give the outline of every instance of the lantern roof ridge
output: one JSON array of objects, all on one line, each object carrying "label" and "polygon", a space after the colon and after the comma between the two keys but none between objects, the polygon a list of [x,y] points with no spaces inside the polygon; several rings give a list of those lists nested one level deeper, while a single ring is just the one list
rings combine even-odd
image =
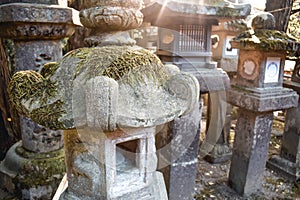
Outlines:
[{"label": "lantern roof ridge", "polygon": [[154,10],[160,9],[158,10],[166,9],[172,13],[179,13],[185,15],[195,15],[210,16],[218,18],[220,17],[229,18],[244,18],[250,14],[251,10],[251,4],[235,4],[227,1],[221,0],[212,1],[194,0],[190,1],[176,0],[158,0],[149,4],[143,9],[144,11],[149,10]]}]

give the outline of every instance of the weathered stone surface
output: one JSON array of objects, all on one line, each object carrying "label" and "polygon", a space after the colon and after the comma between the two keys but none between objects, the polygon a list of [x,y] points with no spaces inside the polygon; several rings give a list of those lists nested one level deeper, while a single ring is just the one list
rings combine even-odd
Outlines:
[{"label": "weathered stone surface", "polygon": [[279,156],[275,155],[271,157],[267,164],[269,168],[277,172],[281,175],[287,178],[295,181],[300,178],[300,156],[299,152],[300,140],[300,108],[298,104],[298,107],[289,109],[286,112],[284,132],[281,145],[280,154]]},{"label": "weathered stone surface", "polygon": [[228,99],[231,104],[240,107],[244,109],[260,112],[277,111],[275,110],[287,109],[292,107],[296,107],[298,104],[298,97],[297,93],[290,89],[286,88],[261,88],[263,89],[256,88],[250,89],[252,88],[247,88],[236,86],[232,86],[232,89],[228,91]]},{"label": "weathered stone surface", "polygon": [[163,127],[157,127],[156,141],[157,151],[159,161],[158,165],[158,169],[163,173],[165,182],[167,187],[168,195],[169,199],[174,199],[172,200],[180,199],[184,200],[193,198],[194,194],[195,181],[197,169],[197,161],[200,138],[200,129],[201,105],[194,107],[193,111],[187,115],[179,118],[175,118],[174,121],[170,122]]},{"label": "weathered stone surface", "polygon": [[194,65],[191,65],[191,67],[183,67],[179,65],[181,71],[187,72],[193,74],[198,80],[200,85],[200,89],[201,93],[213,92],[220,91],[228,90],[230,87],[230,81],[228,76],[225,71],[219,68],[211,69],[203,68],[199,68]]},{"label": "weathered stone surface", "polygon": [[6,188],[9,192],[13,193],[20,199],[52,199],[52,197],[55,193],[57,186],[62,178],[65,172],[64,152],[62,149],[48,153],[33,153],[25,149],[21,146],[21,142],[18,142],[10,148],[4,160],[0,164],[0,172],[2,187]]},{"label": "weathered stone surface", "polygon": [[45,153],[58,150],[62,148],[64,143],[63,142],[63,138],[62,131],[54,131],[39,125],[34,122],[30,119],[25,117],[21,117],[20,123],[21,123],[22,146],[27,150],[38,153]]},{"label": "weathered stone surface", "polygon": [[102,6],[100,7],[94,7],[86,9],[83,9],[80,13],[80,18],[81,22],[85,27],[90,28],[98,28],[100,27],[107,30],[108,31],[123,30],[127,30],[139,27],[142,23],[143,19],[143,14],[137,9],[131,9],[119,7]]},{"label": "weathered stone surface", "polygon": [[67,143],[65,144],[66,152],[66,161],[68,168],[68,178],[69,186],[67,190],[61,197],[61,199],[67,199],[71,198],[78,199],[156,199],[155,200],[167,199],[164,182],[161,174],[156,171],[157,160],[155,152],[154,128],[124,129],[113,132],[103,132],[99,129],[89,129],[70,130],[64,132]]},{"label": "weathered stone surface", "polygon": [[232,159],[231,164],[229,178],[229,185],[233,188],[239,193],[243,195],[247,195],[252,194],[258,192],[261,188],[263,173],[265,166],[267,158],[267,154],[272,124],[273,116],[273,112],[265,113],[260,113],[260,114],[242,109],[239,109],[237,125],[236,126],[236,133],[234,142]]},{"label": "weathered stone surface", "polygon": [[[182,16],[186,14],[201,16],[224,17],[237,17],[246,16],[250,13],[251,9],[251,5],[247,4],[239,5],[226,3],[222,1],[219,5],[215,5],[211,4],[210,5],[200,4],[197,2],[175,1],[160,0],[150,5],[141,11],[148,17],[143,20],[148,21],[151,17],[154,21],[158,14],[161,9],[167,8],[163,14],[168,16],[170,13],[177,14],[177,17]],[[155,13],[152,12],[155,11]]]},{"label": "weathered stone surface", "polygon": [[275,17],[270,13],[266,12],[258,15],[253,18],[252,21],[251,25],[253,30],[260,29],[267,29],[271,30],[275,28]]},{"label": "weathered stone surface", "polygon": [[56,5],[60,5],[67,6],[67,1],[63,0],[3,0],[0,2],[0,6],[1,4],[18,3],[32,3],[41,4]]},{"label": "weathered stone surface", "polygon": [[[111,46],[107,47],[97,47],[89,49],[85,48],[76,50],[68,54],[51,70],[47,68],[42,71],[43,77],[33,72],[21,72],[14,75],[16,79],[19,75],[24,76],[23,81],[29,76],[37,77],[41,83],[53,88],[53,92],[49,92],[43,96],[48,98],[46,102],[38,96],[36,98],[24,99],[23,100],[15,98],[15,103],[18,102],[22,104],[32,118],[42,125],[57,129],[60,128],[73,128],[76,126],[84,126],[86,121],[86,103],[85,96],[90,96],[83,91],[87,81],[95,77],[104,75],[116,79],[119,85],[118,116],[117,124],[120,126],[141,127],[139,126],[147,127],[152,126],[170,121],[175,117],[189,111],[197,101],[199,92],[199,85],[196,79],[192,75],[181,73],[168,78],[167,70],[155,56],[150,54],[150,52],[139,47],[122,47]],[[44,111],[45,106],[51,107],[50,113],[46,119],[40,116]],[[18,93],[12,80],[10,94],[16,97]],[[128,62],[134,58],[139,59],[140,64],[135,61],[130,64]],[[128,59],[125,65],[119,62],[119,59],[124,59]],[[115,73],[118,67],[122,70]],[[44,87],[39,92],[46,91]],[[47,75],[47,69],[51,74]],[[115,53],[109,55],[110,51]],[[25,90],[20,92],[30,92]],[[133,83],[137,86],[132,87]],[[142,52],[146,54],[141,56]],[[150,61],[148,56],[151,56]],[[131,68],[136,70],[129,70]]]},{"label": "weathered stone surface", "polygon": [[238,74],[236,84],[228,93],[230,103],[239,107],[233,152],[229,177],[229,183],[231,187],[241,194],[248,195],[255,193],[261,189],[263,172],[265,167],[273,117],[273,111],[295,107],[297,106],[299,97],[293,90],[282,87],[284,63],[287,50],[295,51],[294,47],[298,46],[299,44],[285,35],[285,33],[267,29],[273,26],[274,18],[268,14],[261,14],[256,17],[253,23],[253,30],[241,34],[232,40],[232,47],[241,49],[239,59]]},{"label": "weathered stone surface", "polygon": [[32,39],[36,40],[37,38],[42,39],[59,39],[70,36],[74,33],[74,25],[79,25],[78,12],[73,9],[65,7],[57,6],[51,6],[39,4],[31,4],[15,3],[13,4],[7,4],[0,6],[0,23],[1,31],[0,36],[6,38],[21,39],[25,39],[27,40]]}]

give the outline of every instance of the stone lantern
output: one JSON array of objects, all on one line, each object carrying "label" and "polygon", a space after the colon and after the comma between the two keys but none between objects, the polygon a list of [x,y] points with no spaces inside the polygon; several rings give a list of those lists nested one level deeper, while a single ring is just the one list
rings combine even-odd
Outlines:
[{"label": "stone lantern", "polygon": [[243,19],[232,20],[224,19],[220,19],[219,21],[219,25],[216,26],[212,26],[212,54],[213,52],[212,59],[217,62],[218,62],[218,67],[222,68],[230,77],[237,72],[238,60],[238,49],[232,48],[230,42],[235,36],[248,29],[246,23],[247,22]]},{"label": "stone lantern", "polygon": [[[118,199],[122,200],[143,199],[167,200],[166,190],[162,174],[156,170],[157,164],[155,141],[155,128],[172,120],[177,117],[188,114],[198,105],[199,91],[199,84],[196,78],[189,74],[180,72],[178,68],[163,65],[156,55],[147,50],[135,45],[135,41],[129,37],[128,31],[141,25],[143,20],[143,16],[140,11],[143,2],[139,0],[98,0],[96,1],[86,1],[82,3],[83,8],[80,13],[80,20],[84,26],[92,29],[91,34],[84,40],[92,47],[73,50],[64,56],[59,62],[46,64],[42,69],[40,74],[33,71],[22,71],[15,74],[10,82],[9,93],[11,98],[19,112],[30,117],[40,124],[50,128],[64,130],[65,156],[67,172],[68,188],[59,198],[64,199]],[[37,95],[33,97],[28,96],[29,89],[36,86]]]},{"label": "stone lantern", "polygon": [[[217,63],[211,61],[212,54],[211,49],[211,33],[213,25],[218,25],[218,18],[237,18],[248,15],[251,9],[250,4],[238,5],[229,4],[223,1],[213,4],[209,1],[187,1],[175,0],[171,1],[165,0],[159,0],[148,4],[142,11],[144,15],[144,20],[154,26],[158,26],[158,37],[157,54],[165,64],[173,64],[179,67],[181,71],[191,73],[198,79],[201,89],[201,94],[209,93],[211,102],[211,125],[206,127],[208,127],[206,140],[202,143],[200,152],[201,157],[210,156],[210,152],[215,151],[211,155],[212,160],[216,160],[220,157],[226,154],[226,158],[230,157],[230,149],[225,145],[218,143],[223,128],[226,109],[226,91],[230,85],[228,76],[223,70],[217,67]],[[176,158],[172,158],[172,164],[170,168],[164,170],[164,175],[165,179],[173,180],[167,186],[170,199],[189,199],[193,198],[193,191],[196,175],[199,144],[200,144],[199,138],[200,130],[198,130],[198,135],[194,136],[194,140],[189,149],[180,159]],[[168,139],[176,136],[176,131],[170,131],[158,145],[163,146],[168,143]],[[167,158],[161,157],[162,162]],[[177,127],[176,124],[169,127]]]},{"label": "stone lantern", "polygon": [[[12,41],[10,47],[5,47],[11,52],[10,56],[13,72],[24,70],[32,70],[40,72],[42,67],[45,63],[56,61],[62,57],[62,39],[72,35],[76,25],[79,25],[78,11],[67,7],[67,1],[63,0],[1,0],[0,5],[0,37]],[[20,122],[18,116],[12,116],[13,122],[20,125],[22,140],[13,145],[7,153],[5,158],[0,165],[0,185],[21,199],[32,199],[36,198],[51,199],[54,194],[59,183],[65,172],[65,168],[62,131],[49,129],[34,122],[28,117],[21,116]],[[27,88],[32,92],[29,96],[34,97],[35,88]]]},{"label": "stone lantern", "polygon": [[239,108],[238,115],[238,119],[235,131],[235,137],[229,177],[229,185],[239,193],[247,195],[257,192],[261,188],[264,169],[266,164],[269,143],[273,117],[273,111],[291,108],[297,106],[298,100],[298,95],[293,90],[282,87],[283,83],[283,72],[285,57],[287,51],[294,51],[300,46],[297,42],[291,39],[284,33],[274,30],[275,18],[270,13],[262,13],[253,18],[252,23],[252,30],[247,31],[234,38],[231,42],[232,48],[239,48],[239,57],[236,84],[232,85],[232,89],[228,92],[229,102]]}]

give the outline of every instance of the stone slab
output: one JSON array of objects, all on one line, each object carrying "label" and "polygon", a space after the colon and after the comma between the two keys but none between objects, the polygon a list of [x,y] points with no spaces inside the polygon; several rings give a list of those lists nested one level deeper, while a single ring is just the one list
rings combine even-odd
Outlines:
[{"label": "stone slab", "polygon": [[300,169],[299,164],[294,163],[284,158],[277,155],[273,155],[267,162],[267,167],[272,170],[273,170],[282,176],[292,181],[296,181],[299,180],[300,176]]},{"label": "stone slab", "polygon": [[273,111],[291,108],[292,107],[296,107],[298,104],[298,96],[296,92],[290,89],[286,88],[278,87],[274,88],[270,88],[254,89],[235,86],[232,86],[232,89],[228,91],[228,100],[232,105],[240,107],[244,109],[250,110],[258,112],[264,112]]},{"label": "stone slab", "polygon": [[29,3],[40,4],[57,5],[62,5],[67,6],[67,1],[63,0],[1,0],[0,5],[2,4],[19,3]]},{"label": "stone slab", "polygon": [[6,4],[0,6],[0,23],[22,22],[41,23],[54,23],[73,24],[73,13],[75,10],[70,8],[52,5],[52,6],[40,4],[15,3],[13,4]]}]

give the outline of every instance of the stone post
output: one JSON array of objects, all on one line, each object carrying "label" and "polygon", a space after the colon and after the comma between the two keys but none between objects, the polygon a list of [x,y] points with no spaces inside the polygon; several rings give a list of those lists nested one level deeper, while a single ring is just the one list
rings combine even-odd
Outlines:
[{"label": "stone post", "polygon": [[[300,112],[299,101],[297,108],[291,108],[286,111],[285,123],[284,132],[281,144],[280,155],[275,155],[270,158],[267,163],[267,167],[277,172],[287,178],[294,181],[298,180],[300,177],[300,150],[299,152],[300,144]],[[284,80],[284,87],[290,88],[296,91],[299,96],[300,92],[300,77],[299,70],[300,68],[299,61],[297,61],[292,75],[292,80]]]},{"label": "stone post", "polygon": [[[67,7],[67,2],[58,0],[38,1],[27,1],[23,4],[21,0],[5,0],[0,2],[0,37],[13,40],[13,55],[12,62],[14,71],[31,70],[40,72],[43,65],[48,62],[59,60],[62,56],[62,39],[71,35],[74,30],[74,16],[76,19],[76,11]],[[64,161],[63,141],[62,132],[48,129],[34,122],[29,118],[21,116],[20,123],[22,140],[11,147],[0,167],[1,184],[10,192],[15,193],[19,198],[26,199],[40,198],[47,199],[51,199],[55,192],[60,180],[65,172]],[[36,92],[33,90],[32,96]]]},{"label": "stone post", "polygon": [[240,49],[237,77],[237,82],[228,93],[230,103],[239,107],[232,158],[229,176],[229,185],[240,194],[245,195],[249,195],[257,192],[261,189],[264,169],[266,164],[271,129],[273,121],[273,111],[291,108],[297,106],[298,100],[298,96],[293,90],[282,87],[283,81],[283,73],[286,50],[293,51],[300,45],[297,42],[291,39],[283,32],[277,32],[277,38],[274,38],[274,29],[275,19],[270,13],[263,13],[253,18],[252,23],[253,30],[248,31],[234,38],[231,42],[232,47]]}]

